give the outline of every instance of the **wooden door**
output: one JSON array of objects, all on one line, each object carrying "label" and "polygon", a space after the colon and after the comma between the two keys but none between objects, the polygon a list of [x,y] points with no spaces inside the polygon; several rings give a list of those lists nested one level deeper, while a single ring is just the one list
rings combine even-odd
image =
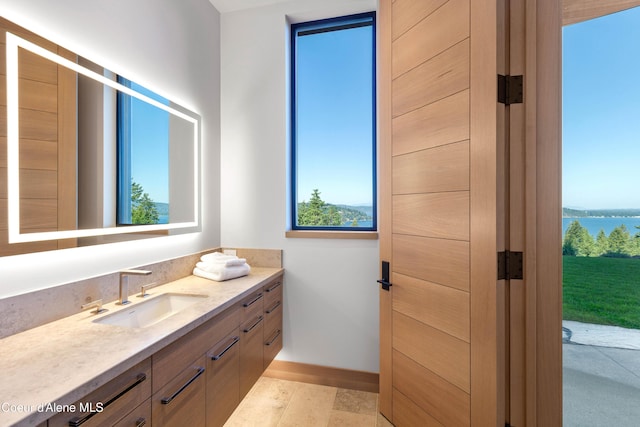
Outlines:
[{"label": "wooden door", "polygon": [[380,243],[381,261],[389,261],[391,288],[380,290],[380,411],[396,425],[497,425],[505,422],[503,354],[504,302],[497,283],[496,264],[499,225],[503,227],[503,215],[498,214],[500,186],[499,162],[504,160],[500,152],[497,93],[498,1],[472,2],[468,0],[382,0],[379,7],[379,107],[381,192],[380,197]]}]

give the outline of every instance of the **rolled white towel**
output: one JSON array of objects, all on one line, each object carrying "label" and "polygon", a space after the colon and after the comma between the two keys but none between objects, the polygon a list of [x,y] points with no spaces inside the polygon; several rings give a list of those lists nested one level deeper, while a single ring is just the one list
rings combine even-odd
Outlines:
[{"label": "rolled white towel", "polygon": [[250,272],[250,266],[247,264],[243,264],[245,265],[227,267],[221,270],[214,272],[205,271],[197,267],[193,269],[193,274],[197,276],[216,281],[223,281],[233,279],[239,277],[248,275]]}]

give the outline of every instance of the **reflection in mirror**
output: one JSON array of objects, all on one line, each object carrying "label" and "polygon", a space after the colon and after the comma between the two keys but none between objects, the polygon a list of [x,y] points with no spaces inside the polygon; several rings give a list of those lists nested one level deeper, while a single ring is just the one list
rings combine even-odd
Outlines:
[{"label": "reflection in mirror", "polygon": [[2,56],[6,61],[6,73],[1,108],[6,117],[0,130],[0,255],[6,255],[158,236],[199,230],[199,116],[142,86],[55,45],[1,18],[2,28]]}]

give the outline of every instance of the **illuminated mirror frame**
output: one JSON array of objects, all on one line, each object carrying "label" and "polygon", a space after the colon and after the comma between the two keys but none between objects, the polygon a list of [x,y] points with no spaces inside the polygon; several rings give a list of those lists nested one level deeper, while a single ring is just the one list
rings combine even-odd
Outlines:
[{"label": "illuminated mirror frame", "polygon": [[[200,124],[198,119],[154,100],[121,84],[94,72],[7,31],[6,37],[7,130],[8,238],[8,244],[16,243],[41,241],[142,232],[199,227],[199,150]],[[194,192],[194,221],[151,225],[136,225],[130,226],[29,233],[20,233],[20,194],[19,143],[18,52],[18,48],[22,48],[110,87],[134,97],[179,117],[191,123],[194,127],[193,151],[194,155],[194,174],[193,178]]]}]

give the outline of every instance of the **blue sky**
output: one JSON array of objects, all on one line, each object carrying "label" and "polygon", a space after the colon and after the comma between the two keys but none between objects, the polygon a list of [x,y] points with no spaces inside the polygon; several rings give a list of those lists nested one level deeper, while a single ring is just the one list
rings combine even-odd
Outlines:
[{"label": "blue sky", "polygon": [[[145,191],[153,201],[169,203],[169,180],[168,176],[169,160],[169,113],[134,97],[132,103],[132,147],[131,151],[132,159],[132,177],[134,181],[142,185]],[[156,94],[132,82],[132,88],[150,97],[162,102],[169,102]]]},{"label": "blue sky", "polygon": [[309,200],[313,189],[319,189],[323,200],[331,204],[372,205],[372,159],[371,155],[372,137],[372,52],[371,47],[372,27],[363,27],[341,31],[335,31],[297,37],[297,99],[298,103],[297,144],[297,193],[298,201]]},{"label": "blue sky", "polygon": [[588,209],[609,208],[640,208],[640,176],[638,172],[640,160],[640,52],[640,7],[563,28],[563,206]]}]

